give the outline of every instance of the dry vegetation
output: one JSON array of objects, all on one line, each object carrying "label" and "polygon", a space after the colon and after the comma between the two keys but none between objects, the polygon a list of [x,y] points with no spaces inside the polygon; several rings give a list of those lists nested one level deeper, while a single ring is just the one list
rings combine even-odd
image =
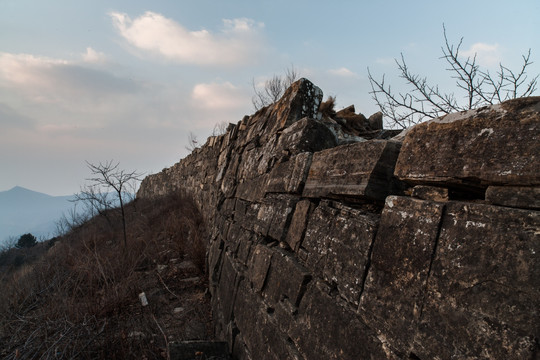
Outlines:
[{"label": "dry vegetation", "polygon": [[[107,221],[104,216],[97,216],[81,225],[75,226],[63,236],[28,250],[35,252],[29,257],[21,253],[22,249],[7,250],[0,257],[0,287],[0,359],[62,359],[66,358],[89,359],[121,359],[125,358],[156,359],[169,358],[169,346],[176,341],[192,339],[207,339],[210,334],[211,323],[209,301],[205,294],[205,236],[202,218],[191,201],[184,196],[176,195],[156,200],[137,200],[126,206],[127,234],[127,246],[123,245],[122,225],[115,208],[107,215],[116,221]],[[144,291],[150,305],[142,306],[138,296]]]}]

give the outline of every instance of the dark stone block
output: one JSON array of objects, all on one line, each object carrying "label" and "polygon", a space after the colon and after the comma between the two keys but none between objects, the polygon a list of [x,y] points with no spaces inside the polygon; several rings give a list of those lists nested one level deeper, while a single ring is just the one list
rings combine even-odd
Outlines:
[{"label": "dark stone block", "polygon": [[271,249],[273,253],[270,266],[263,293],[264,297],[268,300],[270,304],[274,304],[283,299],[288,299],[294,305],[298,305],[304,292],[306,285],[311,278],[310,273],[291,256],[280,249],[276,247]]},{"label": "dark stone block", "polygon": [[276,360],[297,358],[296,354],[296,350],[293,345],[287,342],[287,336],[281,333],[271,314],[258,294],[252,292],[243,280],[239,287],[237,299],[234,310],[238,328],[247,348],[253,359],[269,359]]},{"label": "dark stone block", "polygon": [[526,209],[540,209],[540,187],[515,187],[489,186],[486,191],[486,200],[493,204]]},{"label": "dark stone block", "polygon": [[252,253],[250,261],[248,267],[248,276],[250,280],[255,291],[260,292],[264,287],[273,254],[273,251],[265,245],[258,244],[254,249]]},{"label": "dark stone block", "polygon": [[493,185],[533,186],[540,184],[540,97],[531,97],[507,101],[497,105],[461,113],[450,114],[443,117],[414,126],[406,135],[396,167],[395,173],[400,179],[412,184],[435,184],[442,183],[446,185],[482,187]]},{"label": "dark stone block", "polygon": [[285,240],[292,250],[297,251],[304,237],[304,235],[309,216],[315,207],[315,205],[308,200],[300,200],[296,205],[294,212]]},{"label": "dark stone block", "polygon": [[337,209],[332,208],[329,202],[321,202],[310,217],[302,246],[308,253],[307,259],[304,263],[313,273],[324,278],[327,282],[335,283],[341,296],[351,303],[358,305],[361,290],[364,282],[370,249],[377,229],[377,218],[373,215],[364,213],[358,210],[342,206]]},{"label": "dark stone block", "polygon": [[415,345],[415,353],[421,358],[438,356],[442,358],[457,358],[476,357],[500,359],[532,359],[538,352],[538,339],[540,335],[540,264],[537,259],[540,248],[540,239],[537,232],[540,227],[540,212],[514,209],[487,205],[457,202],[448,204],[443,221],[435,258],[433,262],[431,275],[428,282],[428,292]]},{"label": "dark stone block", "polygon": [[444,204],[404,197],[389,196],[381,216],[379,227],[372,251],[371,264],[360,302],[359,313],[367,324],[380,333],[395,347],[406,353],[412,343],[417,322],[420,315],[426,291],[428,275],[442,217]]},{"label": "dark stone block", "polygon": [[321,359],[384,359],[391,358],[373,331],[360,320],[356,313],[342,306],[337,299],[329,296],[312,283],[309,287],[298,309],[297,321],[293,323],[290,332],[290,336],[303,358],[312,360]]},{"label": "dark stone block", "polygon": [[320,121],[310,118],[303,118],[285,129],[281,134],[280,138],[277,145],[277,149],[284,151],[292,155],[296,155],[301,153],[308,152],[312,153],[337,146],[338,142],[336,137],[328,127]]},{"label": "dark stone block", "polygon": [[378,200],[382,200],[391,192],[392,186],[391,181],[395,163],[399,153],[400,143],[381,140],[371,140],[337,147],[314,153],[312,162],[303,192],[303,197],[344,198],[366,198]]},{"label": "dark stone block", "polygon": [[277,196],[268,197],[261,203],[257,214],[257,218],[253,226],[256,232],[264,236],[268,236],[278,241],[282,241],[286,234],[287,227],[290,221],[295,205],[298,200],[297,197],[285,195],[275,195]]},{"label": "dark stone block", "polygon": [[269,174],[265,189],[265,193],[299,193],[303,188],[311,162],[312,153],[302,153],[292,158],[288,161],[276,165]]}]

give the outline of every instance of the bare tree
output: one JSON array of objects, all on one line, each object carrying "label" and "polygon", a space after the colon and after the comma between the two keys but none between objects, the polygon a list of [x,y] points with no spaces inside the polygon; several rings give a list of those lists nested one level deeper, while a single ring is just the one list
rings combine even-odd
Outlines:
[{"label": "bare tree", "polygon": [[286,69],[285,74],[282,76],[274,75],[271,79],[266,80],[262,89],[257,86],[254,79],[252,81],[252,85],[254,92],[252,99],[253,107],[257,110],[274,103],[279,100],[287,88],[298,79],[299,75],[293,65],[291,68]]},{"label": "bare tree", "polygon": [[383,114],[398,126],[404,128],[427,119],[432,119],[453,112],[457,112],[504,101],[510,99],[533,95],[537,88],[539,74],[527,81],[526,69],[533,63],[530,59],[531,49],[527,54],[522,56],[523,62],[520,71],[514,71],[500,64],[498,72],[493,75],[487,70],[483,72],[477,62],[476,56],[464,58],[460,57],[460,48],[464,39],[462,37],[457,46],[450,44],[443,24],[443,31],[445,43],[441,49],[443,54],[440,58],[445,60],[448,67],[445,69],[451,73],[460,96],[458,97],[455,92],[446,92],[441,90],[438,85],[431,85],[425,77],[412,73],[408,67],[402,53],[400,60],[395,59],[401,78],[411,87],[408,92],[394,94],[390,85],[386,84],[384,74],[381,81],[376,80],[368,69],[368,75],[371,85],[373,98]]},{"label": "bare tree", "polygon": [[229,123],[225,121],[221,121],[221,122],[215,124],[212,131],[211,136],[218,136],[222,135],[226,133],[228,128],[230,124]]},{"label": "bare tree", "polygon": [[119,163],[115,163],[111,160],[97,165],[87,162],[88,167],[92,173],[92,177],[86,179],[91,183],[81,188],[81,192],[75,195],[75,201],[82,201],[88,209],[93,215],[98,214],[104,215],[110,223],[110,219],[106,216],[109,210],[118,207],[120,208],[123,233],[123,240],[124,246],[127,246],[126,218],[125,213],[125,205],[134,199],[136,188],[141,179],[142,174],[135,171],[126,171],[119,168]]},{"label": "bare tree", "polygon": [[196,136],[191,132],[190,131],[188,138],[188,143],[185,147],[187,150],[191,152],[196,149],[199,148],[200,145],[198,140]]}]

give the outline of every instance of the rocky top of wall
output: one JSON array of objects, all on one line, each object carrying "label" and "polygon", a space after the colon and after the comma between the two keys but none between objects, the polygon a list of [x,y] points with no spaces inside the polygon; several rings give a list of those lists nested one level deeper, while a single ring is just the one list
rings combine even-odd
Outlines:
[{"label": "rocky top of wall", "polygon": [[351,107],[325,116],[318,111],[323,92],[304,78],[291,86],[280,101],[244,119],[175,165],[143,180],[138,197],[152,197],[180,190],[190,192],[205,214],[210,233],[208,266],[217,337],[227,341],[236,359],[534,359],[539,355],[540,320],[540,170],[540,98],[517,99],[495,106],[448,116],[413,127],[401,135],[382,129],[380,114],[366,118]]}]

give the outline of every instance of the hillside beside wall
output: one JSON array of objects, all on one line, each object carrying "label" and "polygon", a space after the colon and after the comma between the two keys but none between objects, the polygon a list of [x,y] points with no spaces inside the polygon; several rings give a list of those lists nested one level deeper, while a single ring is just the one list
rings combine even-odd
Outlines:
[{"label": "hillside beside wall", "polygon": [[367,119],[350,107],[337,113],[319,113],[322,91],[304,78],[292,85],[279,102],[233,124],[224,135],[210,138],[206,144],[173,166],[143,180],[137,197],[152,197],[183,189],[192,195],[206,217],[209,233],[208,263],[216,336],[227,341],[236,359],[535,359],[539,357],[540,315],[540,97],[526,98],[424,122],[395,137],[396,132],[383,130],[380,114]]}]

